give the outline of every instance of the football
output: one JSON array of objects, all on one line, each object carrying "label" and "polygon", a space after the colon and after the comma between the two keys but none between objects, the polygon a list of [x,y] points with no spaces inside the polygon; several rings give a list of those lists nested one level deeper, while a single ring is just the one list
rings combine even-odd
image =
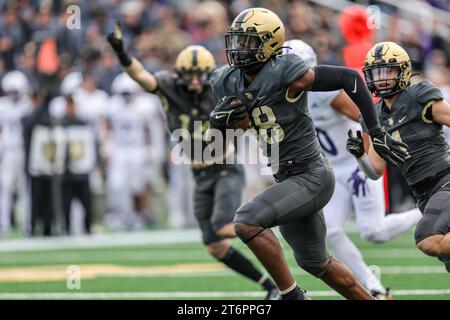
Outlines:
[{"label": "football", "polygon": [[[234,121],[226,128],[236,130],[238,129],[242,129],[244,131],[246,131],[250,126],[250,118],[248,113],[246,111],[244,119]],[[231,103],[232,105],[241,103],[242,102],[238,99],[234,99]]]}]

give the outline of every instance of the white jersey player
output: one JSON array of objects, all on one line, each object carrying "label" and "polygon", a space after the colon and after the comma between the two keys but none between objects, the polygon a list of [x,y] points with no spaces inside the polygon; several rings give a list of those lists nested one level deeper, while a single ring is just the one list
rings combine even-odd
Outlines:
[{"label": "white jersey player", "polygon": [[21,119],[26,114],[31,111],[31,102],[29,98],[30,88],[27,78],[21,71],[11,71],[4,76],[1,83],[5,96],[0,98],[0,161],[1,165],[0,178],[0,234],[8,234],[10,230],[11,220],[11,213],[14,207],[13,198],[14,191],[17,191],[18,196],[21,206],[21,223],[25,233],[29,225],[29,208],[27,186],[25,172],[24,146]]},{"label": "white jersey player", "polygon": [[134,214],[133,198],[138,196],[145,191],[152,174],[156,174],[154,169],[160,167],[164,158],[165,146],[164,129],[161,116],[159,99],[155,96],[143,92],[139,85],[129,77],[125,72],[115,78],[112,84],[113,95],[109,102],[107,117],[110,125],[110,160],[108,174],[108,180],[110,203],[115,210],[124,215]]},{"label": "white jersey player", "polygon": [[[384,196],[382,178],[376,181],[369,179],[360,169],[354,157],[346,151],[347,134],[349,130],[362,130],[358,121],[359,113],[358,108],[342,90],[331,92],[308,92],[308,102],[310,114],[315,124],[319,141],[323,152],[329,160],[335,173],[336,184],[333,196],[324,209],[327,228],[327,241],[337,257],[349,266],[359,281],[376,296],[382,296],[387,294],[386,290],[365,263],[360,252],[347,236],[344,231],[344,225],[349,215],[353,210],[356,220],[362,239],[376,243],[383,243],[403,233],[417,224],[421,217],[421,213],[417,208],[401,213],[385,215]],[[318,62],[314,51],[309,45],[300,40],[285,41],[286,53],[297,54],[313,67]]]}]

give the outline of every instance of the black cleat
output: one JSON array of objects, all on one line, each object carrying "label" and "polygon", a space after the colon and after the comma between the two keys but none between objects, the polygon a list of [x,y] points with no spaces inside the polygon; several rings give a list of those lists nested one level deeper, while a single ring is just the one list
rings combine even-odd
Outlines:
[{"label": "black cleat", "polygon": [[392,292],[391,294],[390,292],[390,288],[386,288],[386,293],[382,293],[376,290],[371,290],[370,292],[373,297],[377,300],[393,300]]},{"label": "black cleat", "polygon": [[311,299],[307,294],[305,290],[298,287],[296,288],[287,294],[281,296],[281,300],[311,300]]}]

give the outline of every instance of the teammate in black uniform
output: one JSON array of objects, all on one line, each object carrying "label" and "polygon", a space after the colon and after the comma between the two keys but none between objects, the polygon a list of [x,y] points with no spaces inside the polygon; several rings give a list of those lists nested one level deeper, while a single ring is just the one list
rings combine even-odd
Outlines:
[{"label": "teammate in black uniform", "polygon": [[[413,191],[416,197],[418,206],[423,215],[416,228],[415,237],[417,247],[427,255],[437,257],[445,263],[446,269],[450,273],[450,150],[442,132],[442,125],[450,126],[450,105],[443,98],[441,91],[429,81],[423,80],[411,85],[411,61],[406,51],[394,42],[382,42],[377,44],[368,52],[363,70],[367,81],[367,85],[374,95],[382,98],[376,105],[381,125],[396,139],[405,142],[409,147],[408,155],[400,168],[402,174]],[[370,145],[366,156],[364,149],[363,138],[360,132],[354,138],[350,131],[347,146],[348,151],[356,156],[362,169],[373,179],[377,179],[383,174],[386,164]]]},{"label": "teammate in black uniform", "polygon": [[[173,131],[181,129],[185,131],[180,134],[191,136],[182,140],[186,144],[183,149],[190,158],[196,184],[194,196],[194,212],[202,233],[203,241],[211,255],[232,269],[260,284],[268,291],[266,299],[274,299],[278,297],[278,291],[274,283],[267,276],[262,274],[244,255],[230,245],[226,238],[232,238],[236,236],[232,223],[235,212],[241,202],[241,198],[244,185],[244,175],[242,166],[235,164],[225,164],[205,163],[202,158],[203,152],[195,154],[193,140],[198,140],[203,149],[208,145],[203,140],[204,133],[209,127],[209,115],[217,100],[211,92],[209,85],[210,74],[215,65],[214,57],[207,49],[201,46],[189,46],[179,53],[175,65],[175,72],[161,71],[153,75],[143,68],[142,64],[136,59],[129,56],[124,49],[118,24],[114,33],[109,34],[107,38],[114,49],[125,71],[147,91],[156,94],[160,97],[167,116],[169,130]],[[232,144],[221,157],[234,157],[235,153]]]},{"label": "teammate in black uniform", "polygon": [[[344,89],[357,105],[369,126],[376,150],[391,163],[403,162],[404,152],[399,147],[402,143],[394,141],[380,128],[371,96],[362,79],[356,71],[347,68],[328,66],[317,66],[311,70],[298,55],[279,55],[284,41],[284,25],[276,14],[264,8],[251,8],[240,13],[234,20],[225,37],[227,54],[230,65],[216,69],[211,76],[211,83],[214,92],[220,100],[210,117],[211,127],[222,130],[235,120],[241,119],[244,110],[249,113],[252,125],[275,172],[275,177],[278,183],[265,190],[239,208],[234,221],[237,234],[251,249],[269,272],[280,290],[283,299],[307,299],[306,295],[297,285],[286,263],[278,240],[270,228],[280,226],[281,233],[293,250],[298,265],[325,282],[348,299],[373,299],[358,283],[345,265],[329,256],[325,243],[326,230],[322,209],[331,197],[334,189],[334,174],[327,160],[321,154],[314,126],[308,112],[306,90],[325,91]],[[240,100],[242,104],[231,104],[234,95]]]}]

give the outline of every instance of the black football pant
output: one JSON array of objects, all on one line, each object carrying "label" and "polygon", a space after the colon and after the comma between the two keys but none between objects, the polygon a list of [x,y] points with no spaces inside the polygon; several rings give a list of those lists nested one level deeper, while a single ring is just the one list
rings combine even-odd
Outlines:
[{"label": "black football pant", "polygon": [[70,217],[71,204],[72,200],[77,199],[81,202],[85,213],[84,222],[85,233],[90,233],[91,231],[92,210],[91,201],[91,192],[88,179],[83,179],[81,180],[63,180],[63,191],[62,195],[63,199],[63,206],[65,221],[65,232],[70,233],[70,229],[71,224]]},{"label": "black football pant", "polygon": [[43,225],[43,236],[50,236],[52,233],[52,224],[54,216],[54,203],[52,195],[52,181],[50,177],[31,177],[31,235],[34,236],[36,231],[36,226],[39,220]]}]

